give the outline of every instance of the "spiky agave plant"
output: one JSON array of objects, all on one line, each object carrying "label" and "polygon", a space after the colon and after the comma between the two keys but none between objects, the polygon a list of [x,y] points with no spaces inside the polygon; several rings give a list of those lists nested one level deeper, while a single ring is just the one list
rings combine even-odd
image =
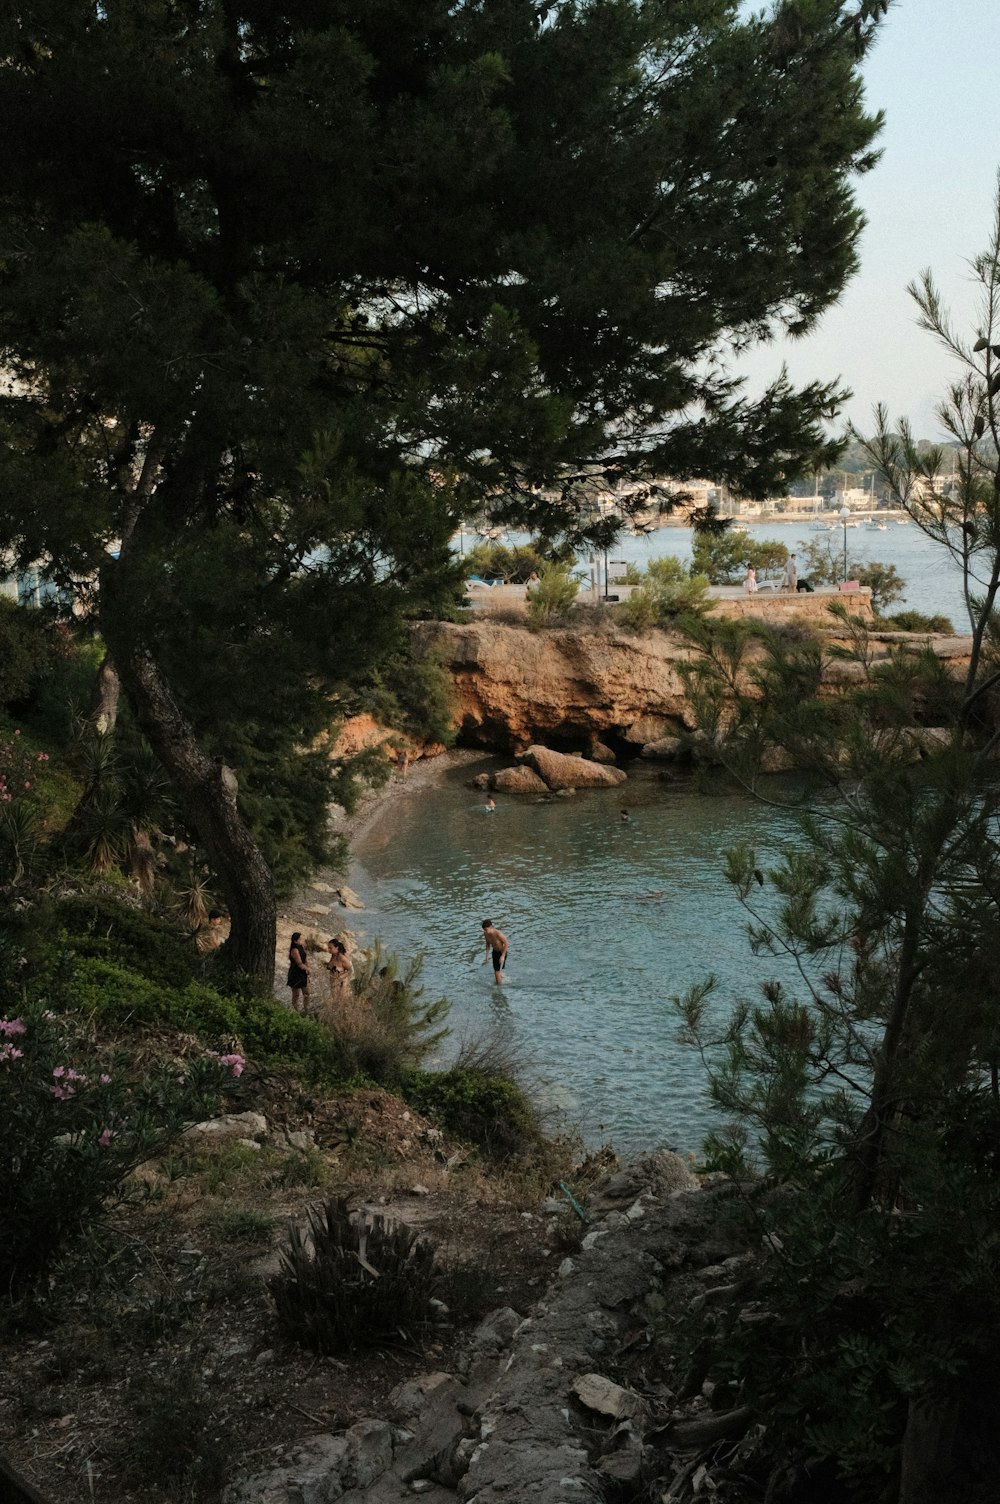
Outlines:
[{"label": "spiky agave plant", "polygon": [[346,1198],[336,1197],[308,1209],[306,1228],[292,1222],[278,1272],[268,1282],[283,1334],[306,1348],[326,1355],[373,1344],[399,1329],[426,1319],[429,1301],[438,1281],[435,1247],[407,1225],[361,1210],[351,1211]]}]

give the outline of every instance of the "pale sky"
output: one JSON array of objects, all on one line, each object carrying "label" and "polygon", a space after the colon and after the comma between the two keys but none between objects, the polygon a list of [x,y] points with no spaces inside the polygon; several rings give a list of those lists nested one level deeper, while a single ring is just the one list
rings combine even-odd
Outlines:
[{"label": "pale sky", "polygon": [[795,383],[839,377],[855,394],[845,413],[862,431],[870,432],[873,404],[886,401],[893,419],[908,415],[918,436],[936,439],[942,434],[933,409],[946,385],[957,377],[957,368],[932,337],[916,328],[917,308],[904,289],[929,266],[961,333],[974,327],[975,303],[967,262],[987,246],[993,223],[997,173],[1000,168],[1000,0],[895,0],[864,71],[868,109],[885,111],[881,163],[857,183],[857,197],[869,221],[860,245],[860,270],[813,335],[756,352],[741,364],[755,387],[778,372],[783,358]]}]

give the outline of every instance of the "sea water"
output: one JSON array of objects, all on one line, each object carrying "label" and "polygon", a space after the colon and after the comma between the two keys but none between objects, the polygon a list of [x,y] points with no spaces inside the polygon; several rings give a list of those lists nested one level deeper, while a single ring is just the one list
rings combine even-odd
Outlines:
[{"label": "sea water", "polygon": [[[474,767],[452,772],[439,788],[398,788],[387,812],[357,845],[350,882],[367,907],[354,918],[404,960],[422,951],[427,994],[450,998],[452,1034],[437,1062],[446,1065],[463,1037],[473,1041],[499,1030],[525,1061],[539,1097],[592,1147],[608,1141],[619,1149],[666,1142],[697,1152],[708,1129],[720,1123],[707,1098],[704,1067],[696,1051],[679,1041],[680,1018],[671,1000],[714,973],[718,982],[708,1013],[719,1030],[737,998],[760,998],[760,984],[776,974],[795,985],[790,966],[752,957],[745,929],[747,919],[724,875],[724,850],[740,842],[756,846],[762,865],[774,859],[783,840],[797,838],[794,817],[737,794],[702,795],[693,783],[666,784],[645,766],[621,789],[584,792],[540,804],[496,795],[496,813],[487,813],[485,797],[467,786]],[[488,917],[508,936],[510,951],[502,985],[496,986],[482,937],[481,922]]]},{"label": "sea water", "polygon": [[[364,938],[377,936],[404,961],[422,951],[426,991],[450,998],[453,1035],[438,1060],[447,1065],[459,1040],[501,1031],[528,1062],[538,1093],[593,1145],[606,1141],[623,1150],[665,1141],[694,1152],[720,1119],[707,1098],[705,1069],[696,1051],[679,1041],[679,1017],[672,1000],[713,973],[717,980],[707,1016],[718,1033],[738,998],[759,999],[761,985],[776,974],[802,996],[803,988],[792,967],[750,953],[745,915],[724,876],[725,850],[741,842],[756,847],[763,868],[798,834],[793,815],[741,795],[701,793],[693,782],[664,783],[641,764],[622,788],[538,803],[498,795],[494,815],[468,786],[468,768],[433,789],[400,788],[387,815],[357,844],[351,883],[365,901]],[[885,532],[860,527],[847,529],[848,558],[893,563],[908,585],[902,606],[950,617],[958,631],[966,630],[959,569],[915,525],[888,521]],[[609,552],[612,576],[618,559],[641,563],[668,554],[690,560],[691,529],[673,527],[619,541]],[[751,537],[780,540],[792,551],[818,536],[808,523],[771,520],[750,524]],[[504,983],[496,987],[481,936],[481,919],[491,918],[511,941]],[[829,539],[835,553],[844,547],[842,526]]]},{"label": "sea water", "polygon": [[[862,521],[846,529],[847,561],[892,563],[906,586],[903,598],[886,610],[914,609],[928,615],[945,615],[959,633],[970,631],[963,598],[961,570],[942,547],[932,541],[914,524],[889,518],[883,531],[868,529]],[[673,555],[686,564],[691,561],[693,529],[671,525],[645,534],[623,536],[607,552],[608,571],[612,582],[621,563],[632,563],[644,568],[651,559]],[[810,522],[769,519],[745,524],[753,541],[777,541],[799,555],[800,575],[808,575],[804,557],[804,546],[812,541],[828,545],[839,568],[843,559],[845,531],[839,523],[831,529],[815,530]],[[605,554],[593,556],[593,573],[598,589],[603,589]],[[577,572],[586,586],[591,570],[589,557],[584,550],[578,556]],[[500,540],[506,544],[528,542],[528,535],[511,533]]]}]

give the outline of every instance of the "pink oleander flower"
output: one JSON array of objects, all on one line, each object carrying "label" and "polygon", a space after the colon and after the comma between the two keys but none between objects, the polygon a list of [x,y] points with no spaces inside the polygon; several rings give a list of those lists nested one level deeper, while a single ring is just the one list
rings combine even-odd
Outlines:
[{"label": "pink oleander flower", "polygon": [[23,1051],[9,1044],[0,1047],[0,1064],[4,1064],[10,1061],[23,1058]]},{"label": "pink oleander flower", "polygon": [[234,1077],[238,1078],[243,1072],[246,1062],[244,1057],[239,1054],[229,1054],[218,1056],[220,1064],[229,1067],[232,1071]]},{"label": "pink oleander flower", "polygon": [[0,1021],[0,1033],[9,1037],[23,1034],[27,1032],[27,1027],[21,1019],[10,1019],[2,1018]]},{"label": "pink oleander flower", "polygon": [[109,1074],[103,1073],[99,1076],[100,1085],[106,1085],[110,1083],[112,1078]]},{"label": "pink oleander flower", "polygon": [[53,1068],[52,1073],[53,1077],[58,1079],[63,1077],[66,1073],[66,1068],[63,1066],[58,1066]]},{"label": "pink oleander flower", "polygon": [[114,1136],[114,1132],[109,1128],[105,1128],[98,1137],[97,1142],[99,1147],[106,1148],[110,1145],[111,1141]]}]

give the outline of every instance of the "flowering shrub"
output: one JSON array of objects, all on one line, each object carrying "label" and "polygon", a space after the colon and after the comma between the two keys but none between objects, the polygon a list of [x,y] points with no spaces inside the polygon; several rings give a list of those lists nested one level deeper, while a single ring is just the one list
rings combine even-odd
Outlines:
[{"label": "flowering shrub", "polygon": [[31,752],[21,738],[20,730],[15,730],[12,734],[0,735],[0,804],[8,804],[29,794],[33,788],[37,772],[49,759],[46,752]]},{"label": "flowering shrub", "polygon": [[22,881],[27,863],[37,842],[40,825],[37,803],[37,780],[49,758],[46,752],[32,752],[22,739],[20,731],[16,730],[12,733],[0,734],[0,880]]},{"label": "flowering shrub", "polygon": [[12,1302],[42,1280],[69,1241],[100,1213],[105,1204],[121,1194],[128,1175],[140,1162],[162,1151],[186,1124],[212,1113],[225,1084],[241,1074],[245,1063],[240,1055],[208,1055],[183,1065],[165,1062],[139,1075],[125,1060],[94,1062],[68,1023],[34,1004],[0,1018],[0,1302]]}]

